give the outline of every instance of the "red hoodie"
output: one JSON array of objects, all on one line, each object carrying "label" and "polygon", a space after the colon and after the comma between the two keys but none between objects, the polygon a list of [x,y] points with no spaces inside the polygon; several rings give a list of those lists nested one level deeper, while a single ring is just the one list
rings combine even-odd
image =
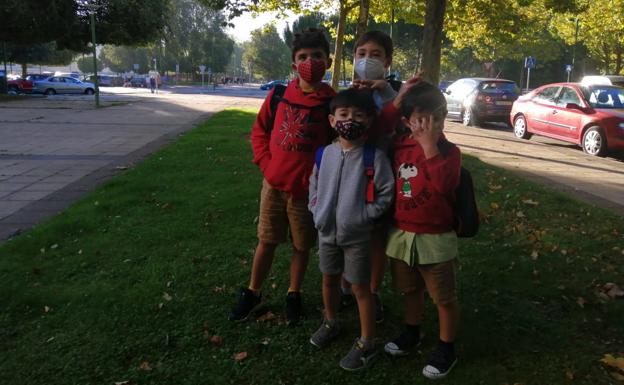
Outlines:
[{"label": "red hoodie", "polygon": [[[394,151],[393,166],[396,177],[396,197],[394,217],[397,227],[405,231],[416,233],[426,233],[435,234],[453,231],[454,216],[453,209],[455,198],[454,192],[459,183],[461,163],[461,155],[458,146],[450,146],[446,155],[438,154],[428,160],[425,156],[423,150],[419,143],[408,135],[404,135],[397,138],[394,143]],[[439,144],[447,140],[442,134]]]},{"label": "red hoodie", "polygon": [[316,92],[304,93],[299,86],[299,79],[297,78],[288,84],[281,102],[277,106],[273,129],[268,127],[271,118],[270,101],[274,90],[269,92],[258,114],[252,129],[251,139],[254,157],[253,162],[258,165],[268,183],[276,189],[290,193],[297,198],[306,198],[308,194],[308,185],[314,162],[315,153],[318,148],[329,143],[333,131],[328,120],[328,103],[336,94],[334,90],[324,82]]}]

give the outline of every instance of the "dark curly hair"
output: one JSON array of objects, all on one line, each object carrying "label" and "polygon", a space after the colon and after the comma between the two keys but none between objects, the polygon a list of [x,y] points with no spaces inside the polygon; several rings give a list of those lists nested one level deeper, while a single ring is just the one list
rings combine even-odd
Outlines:
[{"label": "dark curly hair", "polygon": [[337,108],[351,107],[355,107],[365,111],[367,115],[371,116],[376,114],[376,105],[373,98],[371,90],[359,90],[354,88],[350,88],[339,92],[330,103],[330,110],[331,114],[334,114]]},{"label": "dark curly hair", "polygon": [[292,59],[294,63],[295,57],[297,52],[302,49],[307,48],[321,48],[329,59],[330,52],[329,43],[324,33],[320,29],[314,28],[309,28],[299,33],[295,33],[294,36],[292,46]]}]

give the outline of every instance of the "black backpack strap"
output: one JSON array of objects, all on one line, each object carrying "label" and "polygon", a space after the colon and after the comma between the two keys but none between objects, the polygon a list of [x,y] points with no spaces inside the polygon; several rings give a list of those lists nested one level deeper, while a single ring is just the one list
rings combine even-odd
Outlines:
[{"label": "black backpack strap", "polygon": [[271,116],[268,127],[268,132],[272,131],[274,125],[277,108],[279,103],[285,100],[283,97],[285,93],[287,86],[282,84],[278,84],[274,86],[274,90],[271,97],[270,102],[270,106]]},{"label": "black backpack strap", "polygon": [[438,150],[444,159],[445,158],[446,158],[453,147],[455,147],[455,144],[445,139],[438,141],[437,146]]}]

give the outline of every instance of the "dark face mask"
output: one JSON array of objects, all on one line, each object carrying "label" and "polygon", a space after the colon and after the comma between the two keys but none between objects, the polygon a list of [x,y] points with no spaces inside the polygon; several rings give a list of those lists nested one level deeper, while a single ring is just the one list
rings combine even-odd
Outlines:
[{"label": "dark face mask", "polygon": [[356,140],[362,137],[366,131],[367,127],[362,123],[350,119],[348,120],[336,121],[335,129],[339,135],[343,138],[347,140]]}]

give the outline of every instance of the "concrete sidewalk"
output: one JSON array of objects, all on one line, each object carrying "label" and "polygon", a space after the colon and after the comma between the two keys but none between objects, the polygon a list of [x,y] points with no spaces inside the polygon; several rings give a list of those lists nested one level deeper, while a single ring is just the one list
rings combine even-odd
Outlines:
[{"label": "concrete sidewalk", "polygon": [[124,169],[174,140],[177,135],[191,128],[214,113],[228,107],[259,107],[263,99],[253,98],[237,98],[208,95],[160,95],[156,97],[135,97],[126,95],[106,102],[104,108],[94,109],[92,100],[80,97],[71,99],[43,98],[9,102],[0,104],[0,241],[32,226],[64,209],[114,174]]}]

